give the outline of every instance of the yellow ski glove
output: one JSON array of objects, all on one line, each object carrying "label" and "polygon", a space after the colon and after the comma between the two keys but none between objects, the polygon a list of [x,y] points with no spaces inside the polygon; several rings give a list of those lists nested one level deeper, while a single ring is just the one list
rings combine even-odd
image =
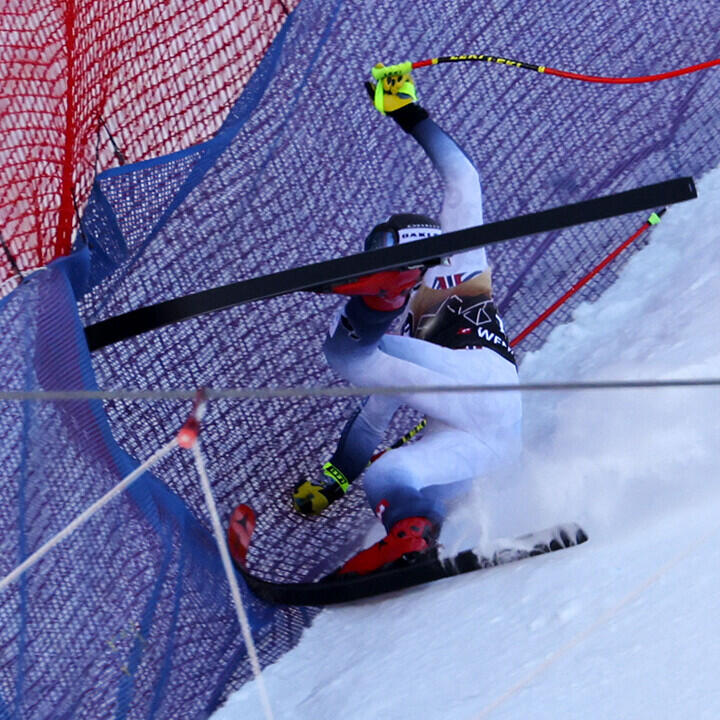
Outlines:
[{"label": "yellow ski glove", "polygon": [[381,114],[385,114],[417,101],[417,94],[411,74],[411,62],[407,62],[385,67],[382,63],[378,63],[370,72],[377,84],[367,82],[366,86],[373,100],[374,105]]}]

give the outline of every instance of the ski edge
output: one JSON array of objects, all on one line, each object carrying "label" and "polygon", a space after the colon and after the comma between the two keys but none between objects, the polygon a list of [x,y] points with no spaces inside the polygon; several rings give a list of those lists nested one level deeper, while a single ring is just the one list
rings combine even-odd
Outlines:
[{"label": "ski edge", "polygon": [[322,578],[316,582],[278,583],[261,579],[253,575],[238,562],[236,566],[252,592],[260,599],[275,604],[305,606],[321,606],[345,603],[379,596],[465,573],[501,566],[580,545],[588,540],[587,533],[576,523],[564,523],[546,529],[505,540],[497,540],[490,544],[489,548],[464,550],[450,557],[434,557],[411,565],[347,579],[332,579]]}]

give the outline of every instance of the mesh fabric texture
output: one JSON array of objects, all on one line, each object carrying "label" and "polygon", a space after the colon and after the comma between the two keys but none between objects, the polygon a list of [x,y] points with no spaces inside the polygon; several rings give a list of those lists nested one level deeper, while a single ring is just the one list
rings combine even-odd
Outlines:
[{"label": "mesh fabric texture", "polygon": [[[82,305],[86,324],[133,308],[219,285],[357,251],[369,229],[395,212],[438,214],[442,195],[439,179],[420,148],[368,102],[362,83],[373,63],[481,50],[586,73],[623,76],[661,72],[719,55],[720,10],[701,4],[679,7],[668,0],[642,4],[622,3],[609,13],[604,2],[587,2],[581,7],[510,1],[501,10],[464,1],[443,9],[430,2],[415,5],[411,24],[397,5],[385,1],[361,8],[355,4],[306,0],[294,11],[212,143],[136,167],[113,170],[98,177],[84,227],[92,242],[111,248],[120,268],[94,288]],[[454,135],[481,170],[487,222],[683,175],[700,175],[720,158],[720,73],[712,70],[665,82],[626,86],[598,86],[500,66],[456,64],[415,71],[420,98],[435,120]],[[356,547],[373,517],[357,490],[313,521],[292,515],[288,498],[291,485],[316,471],[329,456],[355,400],[297,399],[222,401],[210,409],[206,440],[224,513],[241,500],[254,506],[260,519],[250,565],[265,578],[308,580],[331,568],[348,548]],[[332,313],[344,300],[326,296],[296,294],[229,309],[152,332],[93,354],[100,384],[106,387],[258,387],[339,383],[325,365],[320,348]],[[489,249],[496,295],[510,338],[646,221],[648,214],[636,214],[589,226],[517,240]],[[110,402],[108,409],[117,437],[135,456],[159,442],[158,428],[183,412],[169,400],[149,412]],[[606,270],[524,342],[519,354],[540,346],[553,325],[566,319],[578,301],[594,298],[613,282],[621,261]],[[198,488],[178,461],[162,476],[195,511],[203,503]],[[411,418],[404,416],[392,427],[388,441],[406,431]],[[654,34],[645,32],[646,20],[659,18]]]},{"label": "mesh fabric texture", "polygon": [[[593,74],[645,76],[719,56],[720,8],[695,0],[681,4],[669,0],[569,3],[513,0],[502,5],[419,1],[408,11],[386,0],[371,4],[303,0],[288,18],[239,98],[213,132],[182,135],[133,157],[134,142],[120,137],[121,149],[137,162],[98,175],[81,226],[92,253],[91,288],[80,305],[84,325],[137,307],[218,285],[357,251],[369,229],[395,212],[439,213],[440,183],[421,149],[369,104],[362,84],[372,64],[466,52],[486,52]],[[203,717],[248,676],[247,664],[224,581],[219,577],[199,484],[189,454],[175,451],[155,468],[152,476],[54,551],[2,600],[3,642],[10,670],[1,679],[0,719],[58,708],[57,717]],[[416,71],[419,96],[435,120],[459,141],[482,172],[487,222],[682,175],[698,176],[720,160],[720,76],[717,69],[661,83],[612,87],[579,83],[500,66],[457,64]],[[357,486],[322,517],[310,519],[292,514],[289,489],[327,460],[356,399],[296,398],[211,402],[202,444],[222,517],[241,501],[253,505],[259,520],[248,562],[254,573],[273,580],[309,580],[336,566],[359,544],[373,519]],[[145,458],[164,443],[187,417],[188,404],[179,401],[135,402],[116,400],[99,407],[90,403],[4,406],[5,463],[12,481],[3,483],[3,570],[8,571],[132,467],[130,457]],[[221,311],[144,335],[93,354],[92,365],[100,388],[173,388],[340,384],[326,367],[319,347],[339,298],[298,294]],[[496,293],[511,338],[646,220],[644,214],[491,247]],[[0,308],[9,349],[6,371],[9,387],[81,388],[94,385],[65,274],[55,268],[23,284]],[[267,664],[295,642],[313,611],[269,609],[250,599],[261,656]],[[539,347],[553,326],[567,319],[578,302],[596,297],[615,280],[622,261],[607,269],[520,347],[525,352]],[[388,441],[406,431],[413,417],[406,412],[390,430]],[[87,639],[79,647],[62,644],[76,635]],[[119,123],[117,102],[105,118]],[[47,657],[48,640],[58,653]],[[157,116],[173,116],[166,105]]]},{"label": "mesh fabric texture", "polygon": [[[22,274],[42,266],[54,258],[69,253],[72,235],[78,224],[74,204],[84,206],[95,174],[120,160],[135,162],[212,138],[296,0],[194,0],[157,3],[152,0],[104,0],[101,4],[88,0],[8,0],[2,4],[3,25],[0,31],[0,231]],[[4,252],[0,252],[0,297],[17,285],[18,277]]]}]

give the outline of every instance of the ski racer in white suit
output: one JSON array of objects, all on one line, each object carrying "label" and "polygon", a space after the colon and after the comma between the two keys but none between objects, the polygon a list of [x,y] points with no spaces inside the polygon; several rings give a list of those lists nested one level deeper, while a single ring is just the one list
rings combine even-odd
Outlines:
[{"label": "ski racer in white suit", "polygon": [[[521,403],[519,393],[409,393],[369,396],[346,424],[336,450],[319,479],[302,481],[293,492],[295,507],[304,514],[317,514],[346,492],[351,482],[364,472],[364,488],[369,502],[386,527],[387,537],[353,557],[337,572],[342,575],[362,574],[411,561],[434,549],[449,499],[467,491],[473,480],[516,457],[520,449]],[[492,282],[484,248],[454,255],[422,274],[420,270],[383,272],[335,288],[335,292],[352,296],[333,322],[323,350],[333,370],[356,386],[423,386],[503,384],[518,383],[515,361],[492,298]],[[440,223],[424,215],[400,214],[375,227],[364,243],[367,250],[483,224],[482,195],[478,171],[453,139],[435,124],[417,101],[411,77],[408,73],[391,75],[383,79],[382,109],[421,145],[443,179],[444,192]],[[396,410],[403,403],[425,414],[428,423],[421,440],[388,452],[367,467]],[[408,309],[403,335],[385,334],[392,322]]]}]

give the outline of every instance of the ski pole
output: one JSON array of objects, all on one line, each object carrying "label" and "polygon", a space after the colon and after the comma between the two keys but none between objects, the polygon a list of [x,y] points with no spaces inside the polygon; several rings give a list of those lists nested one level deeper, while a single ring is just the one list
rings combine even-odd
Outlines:
[{"label": "ski pole", "polygon": [[662,216],[667,210],[663,208],[656,213],[652,213],[644,224],[632,235],[582,278],[515,337],[510,343],[511,347],[515,347],[561,306],[573,295],[585,285],[647,230],[660,222]]},{"label": "ski pole", "polygon": [[390,450],[398,448],[407,443],[411,440],[427,426],[427,418],[422,418],[419,423],[391,445],[383,450],[380,451],[373,455],[369,463],[369,465],[376,461],[381,456]]},{"label": "ski pole", "polygon": [[374,79],[378,81],[389,75],[407,73],[414,69],[445,63],[466,62],[486,62],[535,71],[543,74],[587,82],[611,84],[632,84],[653,82],[692,73],[720,65],[720,58],[678,69],[658,74],[633,77],[614,77],[596,76],[561,70],[545,66],[497,56],[482,54],[466,54],[460,55],[445,56],[414,62],[409,61],[393,65],[372,68],[371,72]]}]

